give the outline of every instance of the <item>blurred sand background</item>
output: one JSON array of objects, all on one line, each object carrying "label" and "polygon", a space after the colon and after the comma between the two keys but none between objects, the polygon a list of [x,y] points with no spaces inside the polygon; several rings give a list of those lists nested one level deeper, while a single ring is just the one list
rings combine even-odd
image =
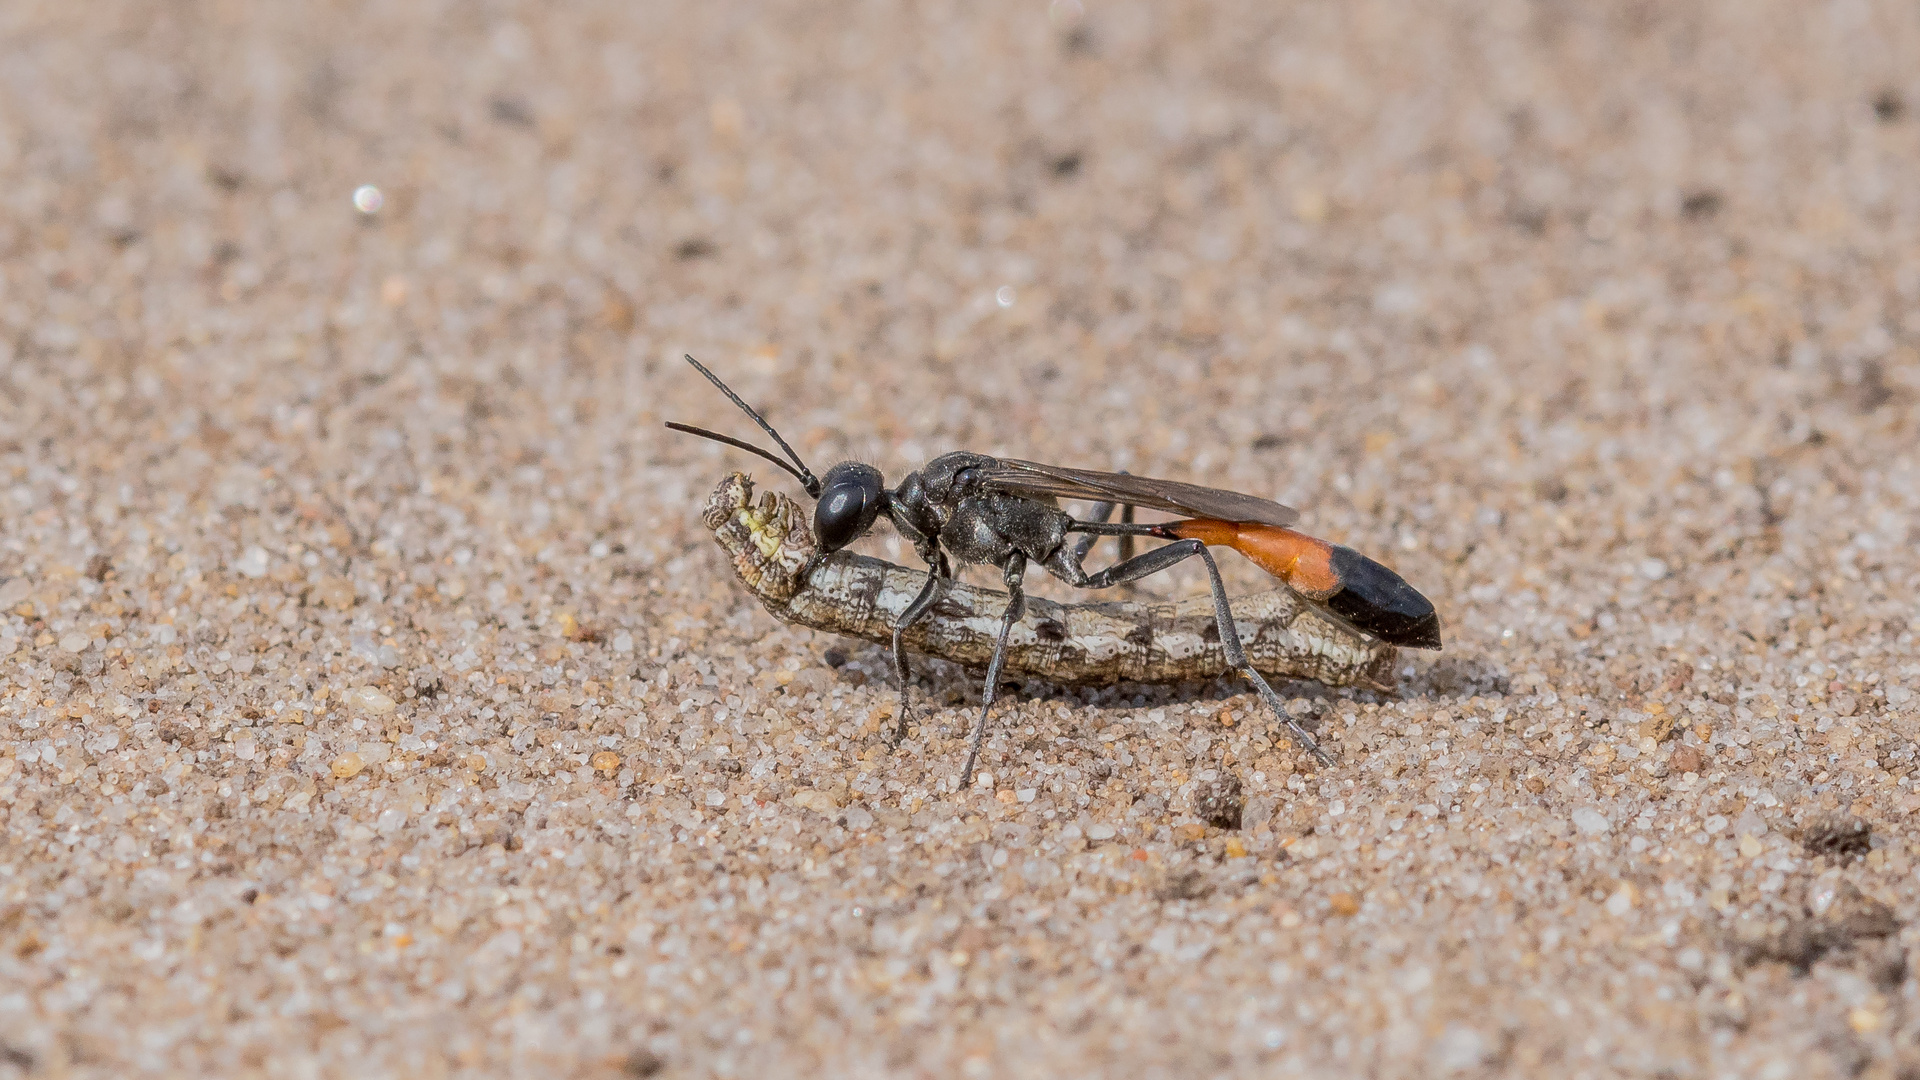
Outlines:
[{"label": "blurred sand background", "polygon": [[[12,3],[0,17],[0,1076],[1882,1076],[1920,1071],[1914,828],[1920,489],[1920,12],[1898,3],[1014,4]],[[775,625],[733,582],[697,517],[706,490],[745,456],[660,430],[667,417],[750,432],[677,358],[690,350],[728,375],[816,464],[857,455],[899,474],[952,447],[1197,480],[1302,505],[1309,529],[1387,560],[1439,603],[1447,651],[1406,657],[1398,696],[1282,687],[1340,759],[1323,769],[1274,738],[1242,686],[1022,688],[994,722],[986,790],[954,794],[977,677],[923,662],[927,715],[899,753],[876,737],[893,701],[881,652]],[[1192,571],[1144,591],[1193,594]]]}]

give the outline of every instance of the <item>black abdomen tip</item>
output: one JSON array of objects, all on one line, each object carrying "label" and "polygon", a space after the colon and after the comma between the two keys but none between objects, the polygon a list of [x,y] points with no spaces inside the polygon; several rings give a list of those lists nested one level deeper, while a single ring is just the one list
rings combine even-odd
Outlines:
[{"label": "black abdomen tip", "polygon": [[1330,564],[1341,583],[1341,589],[1321,603],[1356,629],[1391,645],[1437,650],[1442,647],[1439,619],[1432,603],[1392,570],[1347,547],[1333,546]]}]

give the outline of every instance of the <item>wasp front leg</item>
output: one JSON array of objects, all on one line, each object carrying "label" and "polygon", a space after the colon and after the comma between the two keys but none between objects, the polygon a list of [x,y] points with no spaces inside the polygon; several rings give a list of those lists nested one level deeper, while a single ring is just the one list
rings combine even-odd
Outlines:
[{"label": "wasp front leg", "polygon": [[904,633],[931,610],[945,584],[951,580],[951,569],[945,554],[934,544],[927,544],[919,553],[929,568],[926,582],[892,628],[892,652],[899,694],[898,716],[891,741],[895,746],[907,735],[910,703],[910,670],[904,642]]}]

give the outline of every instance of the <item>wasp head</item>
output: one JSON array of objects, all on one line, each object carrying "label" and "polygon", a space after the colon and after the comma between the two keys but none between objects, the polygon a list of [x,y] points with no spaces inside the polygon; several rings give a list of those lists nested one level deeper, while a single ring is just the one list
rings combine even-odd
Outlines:
[{"label": "wasp head", "polygon": [[829,469],[823,479],[814,516],[815,536],[823,553],[838,551],[868,532],[885,507],[886,493],[882,473],[872,466],[855,462],[844,462]]}]

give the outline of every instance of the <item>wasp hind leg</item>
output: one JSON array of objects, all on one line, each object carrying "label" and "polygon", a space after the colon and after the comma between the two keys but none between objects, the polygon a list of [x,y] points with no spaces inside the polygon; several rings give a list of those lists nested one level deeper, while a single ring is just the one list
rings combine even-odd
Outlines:
[{"label": "wasp hind leg", "polygon": [[[1196,539],[1178,540],[1089,576],[1072,557],[1073,552],[1065,547],[1045,564],[1048,570],[1074,586],[1093,589],[1104,588],[1144,578],[1197,555],[1207,567],[1221,646],[1227,661],[1249,680],[1272,713],[1287,726],[1292,741],[1313,754],[1322,764],[1332,765],[1332,758],[1320,747],[1315,739],[1288,714],[1282,701],[1260,673],[1251,664],[1240,639],[1223,582],[1216,563],[1204,543]],[[1076,522],[1068,531],[1086,531],[1101,535],[1122,535],[1121,530],[1131,528],[1134,535],[1165,537],[1155,526],[1133,526]]]},{"label": "wasp hind leg", "polygon": [[[1101,534],[1086,531],[1075,542],[1070,556],[1076,565],[1082,564]],[[1090,508],[1088,521],[1103,524],[1108,522],[1117,504],[1109,502],[1098,502]],[[1135,532],[1124,532],[1119,534],[1119,550],[1118,561],[1123,563],[1132,559],[1135,552]],[[1121,507],[1121,525],[1134,526],[1136,508],[1129,503]]]}]

